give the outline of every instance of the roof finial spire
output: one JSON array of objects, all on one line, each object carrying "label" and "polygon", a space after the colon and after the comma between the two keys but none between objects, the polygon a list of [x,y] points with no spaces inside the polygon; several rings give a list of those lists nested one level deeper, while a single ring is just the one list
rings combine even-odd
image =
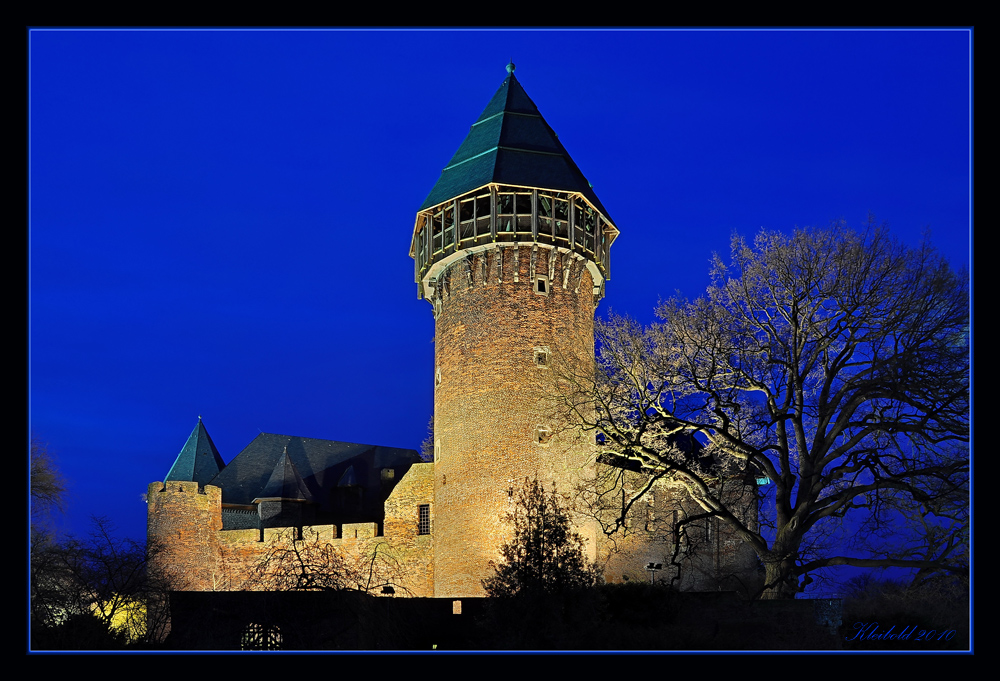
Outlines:
[{"label": "roof finial spire", "polygon": [[515,69],[515,65],[512,60],[512,57],[509,62],[506,66],[506,70],[509,74],[513,74],[513,73]]}]

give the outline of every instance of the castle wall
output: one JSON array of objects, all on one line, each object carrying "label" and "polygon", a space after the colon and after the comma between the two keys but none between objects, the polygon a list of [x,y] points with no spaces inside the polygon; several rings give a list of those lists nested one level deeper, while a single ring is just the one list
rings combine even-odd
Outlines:
[{"label": "castle wall", "polygon": [[[434,545],[436,526],[436,506],[433,502],[434,487],[434,463],[429,463],[414,464],[394,489],[385,503],[384,535],[391,540],[394,559],[399,561],[407,578],[405,586],[413,596],[430,597],[434,595]],[[418,509],[423,504],[430,505],[430,534],[420,534]]]},{"label": "castle wall", "polygon": [[[307,526],[296,528],[268,528],[262,531],[255,529],[221,530],[221,488],[206,485],[200,493],[195,482],[151,483],[148,492],[148,534],[151,546],[160,546],[150,557],[170,578],[176,591],[225,591],[283,589],[290,585],[269,582],[274,556],[290,549],[299,550],[307,562],[319,556],[336,555],[341,570],[362,580],[370,578],[370,588],[378,590],[384,583],[391,583],[400,595],[433,596],[433,535],[418,535],[418,505],[432,505],[433,464],[414,464],[390,494],[385,505],[384,531],[380,533],[377,523]],[[326,567],[318,562],[309,567],[322,571]],[[365,584],[352,584],[349,588],[362,588]],[[265,559],[272,559],[272,565],[264,566]]]},{"label": "castle wall", "polygon": [[[498,558],[500,546],[511,537],[506,521],[514,489],[536,475],[548,490],[554,482],[561,492],[570,493],[591,459],[591,444],[575,430],[567,430],[555,421],[545,395],[555,377],[556,366],[592,367],[594,347],[593,322],[595,305],[592,279],[583,261],[544,247],[491,248],[454,263],[438,281],[435,300],[436,320],[435,385],[435,596],[442,597],[483,596],[482,580],[492,572],[489,562]],[[537,293],[537,276],[546,276],[545,294]],[[580,533],[593,540],[593,531],[580,526]],[[545,350],[549,353],[540,366],[536,355]],[[539,427],[548,430],[540,442]]]},{"label": "castle wall", "polygon": [[[682,485],[661,479],[655,483],[653,489],[633,505],[626,517],[625,527],[613,536],[601,538],[598,564],[602,567],[607,582],[651,581],[651,574],[645,567],[650,563],[662,564],[663,569],[654,573],[652,577],[658,583],[665,583],[685,591],[715,591],[720,589],[752,595],[760,585],[756,556],[728,524],[719,519],[701,519],[684,524],[685,520],[705,512],[692,498]],[[756,521],[756,490],[730,481],[727,506],[735,512],[743,514],[745,522],[752,528]],[[634,473],[625,473],[625,488],[637,489],[646,482],[647,477]],[[606,521],[616,516],[620,509],[608,509]]]}]

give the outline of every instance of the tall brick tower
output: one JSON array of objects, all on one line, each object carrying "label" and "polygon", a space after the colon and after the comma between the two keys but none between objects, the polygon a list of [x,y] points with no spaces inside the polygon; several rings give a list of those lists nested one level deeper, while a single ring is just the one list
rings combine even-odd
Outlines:
[{"label": "tall brick tower", "polygon": [[[419,296],[432,303],[435,319],[435,456],[433,516],[435,591],[437,597],[478,596],[503,543],[510,535],[503,518],[510,508],[512,489],[536,474],[545,485],[568,493],[591,462],[591,443],[579,432],[562,428],[541,395],[553,379],[553,365],[590,367],[594,354],[593,315],[609,275],[609,249],[618,232],[592,188],[514,76],[514,64],[507,65],[507,75],[418,211],[411,245]],[[577,527],[589,539],[592,551],[596,540],[588,526]]]}]

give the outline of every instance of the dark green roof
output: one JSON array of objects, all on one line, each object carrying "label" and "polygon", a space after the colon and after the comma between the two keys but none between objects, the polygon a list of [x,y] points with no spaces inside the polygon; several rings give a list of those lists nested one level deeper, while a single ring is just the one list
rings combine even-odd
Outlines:
[{"label": "dark green roof", "polygon": [[200,416],[198,422],[176,459],[166,477],[166,481],[194,481],[204,485],[217,475],[225,466],[222,459],[202,422]]},{"label": "dark green roof", "polygon": [[610,222],[608,214],[586,179],[515,77],[511,72],[496,92],[445,169],[420,208],[426,209],[491,183],[582,193]]}]

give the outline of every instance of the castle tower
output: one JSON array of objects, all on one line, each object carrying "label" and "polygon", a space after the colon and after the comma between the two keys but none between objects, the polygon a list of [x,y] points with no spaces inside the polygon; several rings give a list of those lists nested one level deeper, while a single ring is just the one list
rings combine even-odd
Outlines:
[{"label": "castle tower", "polygon": [[[512,489],[536,474],[545,485],[569,493],[590,462],[592,442],[552,421],[552,411],[542,396],[553,380],[554,364],[585,369],[593,363],[593,315],[609,275],[609,249],[618,232],[595,193],[517,80],[510,63],[508,74],[418,211],[411,245],[419,296],[432,303],[435,318],[434,505],[433,510],[435,597],[482,596],[481,580],[491,574],[489,562],[498,558],[500,545],[510,537],[504,518],[510,507]],[[595,546],[594,533],[581,525],[578,530]]]},{"label": "castle tower", "polygon": [[152,482],[146,492],[147,512],[147,534],[151,560],[164,570],[176,590],[212,590],[215,586],[215,567],[218,550],[217,532],[221,529],[221,488],[205,484],[225,466],[202,421],[200,416],[198,422],[165,478],[165,482]]}]

